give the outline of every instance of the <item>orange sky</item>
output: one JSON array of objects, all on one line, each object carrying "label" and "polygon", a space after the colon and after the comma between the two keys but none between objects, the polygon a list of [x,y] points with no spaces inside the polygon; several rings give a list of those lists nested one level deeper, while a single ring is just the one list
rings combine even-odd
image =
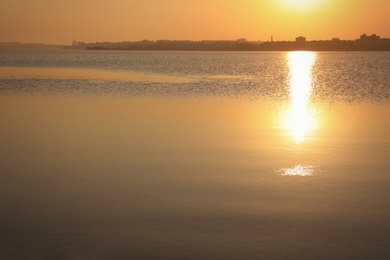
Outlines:
[{"label": "orange sky", "polygon": [[329,39],[335,37],[343,39],[357,39],[361,33],[371,34],[375,33],[384,38],[390,38],[390,0],[195,0],[59,0],[0,0],[0,41],[36,42],[70,44],[73,40],[89,42],[104,41],[127,41],[167,39],[178,40],[202,40],[207,39],[216,40],[244,38],[251,40],[269,40],[272,34],[275,40],[294,40],[296,36],[303,35],[309,40]]}]

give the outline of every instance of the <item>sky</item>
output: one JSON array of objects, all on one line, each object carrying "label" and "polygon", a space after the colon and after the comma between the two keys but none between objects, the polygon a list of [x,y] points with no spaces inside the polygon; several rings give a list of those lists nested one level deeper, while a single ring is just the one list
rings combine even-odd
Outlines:
[{"label": "sky", "polygon": [[33,43],[38,42],[52,44],[69,44],[73,41],[96,42],[111,41],[109,42],[171,39],[169,40],[231,40],[242,38],[253,41],[267,41],[273,36],[274,41],[293,40],[298,36],[304,36],[309,40],[324,40],[336,37],[345,40],[357,39],[362,34],[377,34],[384,38],[390,38],[390,0],[0,0],[0,41]]}]

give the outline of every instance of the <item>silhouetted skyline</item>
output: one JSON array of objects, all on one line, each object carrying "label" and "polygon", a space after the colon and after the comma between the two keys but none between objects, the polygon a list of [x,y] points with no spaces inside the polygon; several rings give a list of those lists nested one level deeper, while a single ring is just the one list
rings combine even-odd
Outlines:
[{"label": "silhouetted skyline", "polygon": [[198,41],[182,40],[184,41],[164,40],[153,41],[147,40],[132,42],[118,42],[88,43],[73,41],[72,45],[65,48],[95,50],[171,50],[204,51],[291,51],[298,50],[321,51],[390,51],[390,39],[382,38],[378,35],[374,34],[371,35],[363,34],[357,39],[352,41],[342,40],[338,38],[333,38],[329,40],[311,41],[307,41],[306,37],[300,36],[296,37],[294,41],[274,41],[271,35],[271,41],[264,42],[256,41],[248,41],[244,38],[239,39],[232,41],[212,41],[210,40]]},{"label": "silhouetted skyline", "polygon": [[297,36],[294,41],[274,41],[272,35],[270,41],[265,42],[257,41],[248,41],[244,38],[233,40],[224,40],[220,41],[206,40],[201,41],[179,40],[156,40],[158,41],[145,40],[132,42],[128,41],[124,42],[99,42],[87,43],[74,40],[71,45],[51,45],[40,43],[1,42],[0,43],[0,48],[55,48],[72,49],[95,50],[161,50],[184,51],[292,51],[296,50],[319,51],[390,51],[390,39],[384,38],[375,34],[370,35],[362,34],[359,39],[351,40],[343,40],[338,38],[334,38],[326,40],[313,41],[309,41],[303,36]]}]

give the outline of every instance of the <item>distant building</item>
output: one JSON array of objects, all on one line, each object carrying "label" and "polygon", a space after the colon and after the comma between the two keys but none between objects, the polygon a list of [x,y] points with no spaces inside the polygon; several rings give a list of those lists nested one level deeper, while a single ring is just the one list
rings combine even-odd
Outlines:
[{"label": "distant building", "polygon": [[242,43],[247,42],[246,38],[239,38],[241,39],[237,39],[236,42]]},{"label": "distant building", "polygon": [[306,42],[306,38],[302,36],[299,36],[298,38],[297,36],[295,42],[298,43],[305,43]]},{"label": "distant building", "polygon": [[376,41],[380,40],[380,36],[375,34],[370,35],[372,36],[367,36],[366,34],[362,34],[360,37],[360,40],[363,41]]}]

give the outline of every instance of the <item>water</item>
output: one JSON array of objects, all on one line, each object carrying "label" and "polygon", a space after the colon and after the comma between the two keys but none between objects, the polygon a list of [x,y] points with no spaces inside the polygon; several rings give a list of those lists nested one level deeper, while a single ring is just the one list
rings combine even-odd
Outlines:
[{"label": "water", "polygon": [[386,259],[390,253],[390,163],[388,159],[390,152],[390,52],[318,52],[151,52],[12,50],[2,49],[0,53],[0,227],[0,259],[328,259]]},{"label": "water", "polygon": [[[100,51],[38,51],[2,50],[0,54],[1,82],[1,93],[59,94],[89,95],[129,97],[150,95],[171,96],[195,96],[247,98],[251,99],[268,98],[275,100],[288,99],[289,95],[288,79],[289,71],[286,61],[285,53],[263,52],[138,52],[126,51],[122,52]],[[315,86],[312,95],[312,101],[378,101],[389,100],[390,96],[389,84],[390,76],[388,72],[389,64],[389,54],[385,52],[338,53],[317,53],[316,61],[313,65],[313,79]],[[11,71],[3,67],[14,67]]]}]

